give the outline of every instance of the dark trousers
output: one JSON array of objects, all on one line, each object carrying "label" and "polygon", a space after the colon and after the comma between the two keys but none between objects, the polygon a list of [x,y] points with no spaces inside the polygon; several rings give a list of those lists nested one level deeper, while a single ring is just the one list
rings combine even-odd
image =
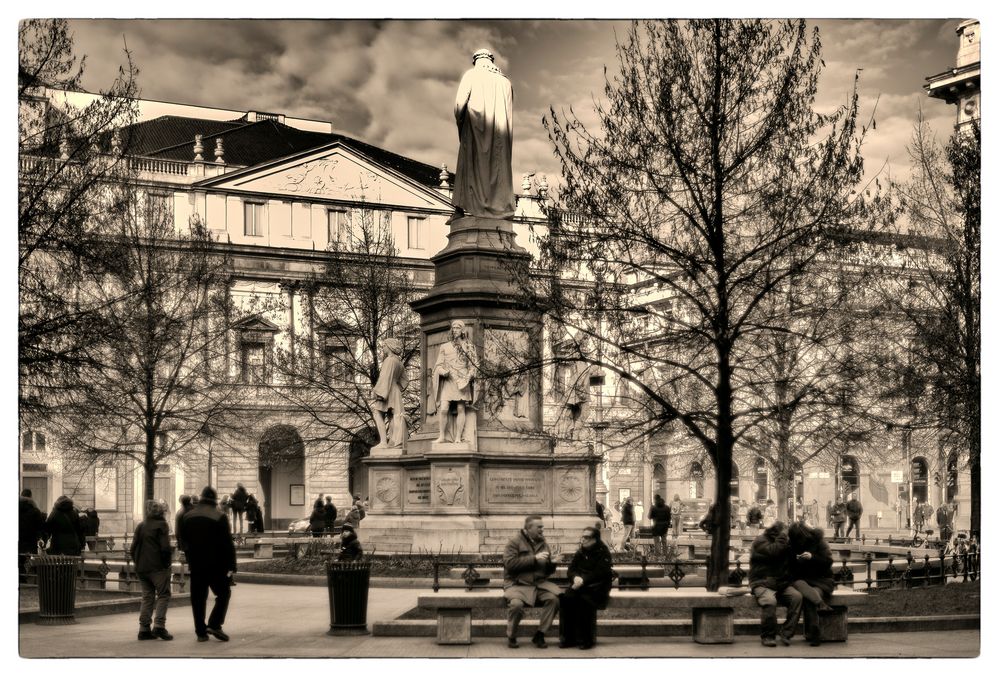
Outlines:
[{"label": "dark trousers", "polygon": [[849,524],[845,535],[849,538],[851,531],[855,530],[855,534],[858,539],[860,535],[859,517],[849,517]]},{"label": "dark trousers", "polygon": [[167,611],[171,596],[170,578],[172,573],[170,569],[159,570],[159,571],[140,573],[138,575],[142,592],[142,599],[140,608],[139,619],[140,628],[148,630],[152,621],[152,627],[159,628],[165,628]]},{"label": "dark trousers", "polygon": [[190,596],[196,635],[201,636],[206,635],[205,615],[209,588],[215,596],[215,602],[206,626],[217,629],[221,629],[224,622],[231,594],[230,583],[225,571],[192,569],[190,580]]},{"label": "dark trousers", "polygon": [[804,632],[806,640],[817,640],[820,634],[818,608],[823,602],[827,603],[832,597],[820,589],[812,586],[802,580],[796,580],[793,584],[793,588],[799,592],[803,598],[802,609],[804,624]]},{"label": "dark trousers", "polygon": [[843,522],[834,522],[834,538],[841,538],[843,535]]},{"label": "dark trousers", "polygon": [[792,638],[801,615],[803,597],[800,592],[793,587],[788,587],[776,590],[762,586],[756,586],[751,591],[760,607],[761,617],[761,638],[775,638],[778,630],[777,615],[777,606],[783,606],[787,610],[786,619],[780,629],[781,635],[788,639]]},{"label": "dark trousers", "polygon": [[565,646],[594,645],[596,637],[597,609],[589,600],[569,589],[559,597],[559,634],[560,644]]}]

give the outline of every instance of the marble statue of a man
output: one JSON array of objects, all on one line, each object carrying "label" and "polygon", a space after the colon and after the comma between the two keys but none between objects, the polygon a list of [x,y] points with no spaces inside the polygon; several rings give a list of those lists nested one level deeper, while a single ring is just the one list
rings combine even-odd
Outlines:
[{"label": "marble statue of a man", "polygon": [[407,427],[404,414],[403,393],[408,384],[405,368],[401,360],[402,348],[401,342],[394,338],[387,338],[382,343],[382,361],[378,379],[372,390],[369,405],[380,439],[379,446],[396,448],[403,446],[407,437]]},{"label": "marble statue of a man", "polygon": [[465,215],[488,218],[511,218],[515,210],[512,179],[511,158],[512,151],[513,95],[511,83],[495,65],[492,53],[483,49],[473,54],[473,67],[464,74],[459,85],[454,110],[460,141],[453,198],[453,204]]},{"label": "marble statue of a man", "polygon": [[[435,442],[469,442],[466,436],[466,407],[470,407],[475,399],[475,384],[474,345],[467,338],[464,321],[456,320],[451,323],[450,340],[441,344],[431,376],[430,397],[428,404],[428,415],[437,413],[439,421],[439,435]],[[451,404],[455,404],[455,414],[451,414]],[[446,439],[450,428],[450,439]]]}]

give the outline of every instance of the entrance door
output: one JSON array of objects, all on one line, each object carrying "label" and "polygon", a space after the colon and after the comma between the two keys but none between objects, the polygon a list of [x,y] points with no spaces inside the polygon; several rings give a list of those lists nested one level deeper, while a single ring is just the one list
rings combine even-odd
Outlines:
[{"label": "entrance door", "polygon": [[22,479],[22,489],[30,489],[32,493],[32,498],[41,511],[47,514],[50,510],[51,506],[49,502],[48,491],[48,477],[37,477],[24,476]]},{"label": "entrance door", "polygon": [[291,498],[291,486],[305,484],[305,468],[304,445],[296,429],[287,425],[277,425],[267,430],[262,437],[259,446],[258,477],[264,501],[263,511],[265,528],[274,530],[286,528],[291,522],[307,515],[308,506],[292,505]]}]

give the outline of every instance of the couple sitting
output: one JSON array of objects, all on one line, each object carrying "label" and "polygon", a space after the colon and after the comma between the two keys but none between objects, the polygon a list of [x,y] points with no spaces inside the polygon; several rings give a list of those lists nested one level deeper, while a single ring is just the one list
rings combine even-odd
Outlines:
[{"label": "couple sitting", "polygon": [[584,650],[593,647],[595,640],[597,610],[606,608],[611,588],[612,564],[610,552],[601,539],[601,531],[594,526],[583,529],[580,546],[568,567],[569,588],[563,592],[556,584],[547,579],[557,569],[547,544],[544,539],[542,518],[538,514],[527,517],[523,530],[508,543],[504,551],[504,595],[508,601],[507,639],[509,648],[518,648],[517,631],[526,606],[542,606],[539,629],[531,640],[538,648],[547,648],[544,636],[552,627],[556,611],[560,611],[560,648],[577,647]]},{"label": "couple sitting", "polygon": [[[788,528],[778,520],[753,541],[751,550],[749,586],[761,610],[761,639],[764,646],[776,646],[778,637],[784,645],[789,645],[802,611],[804,611],[805,637],[813,647],[820,644],[819,612],[832,610],[828,603],[836,586],[832,571],[832,556],[821,529],[809,527],[802,522],[795,522]],[[778,634],[776,610],[778,604],[787,608],[786,619]]]}]

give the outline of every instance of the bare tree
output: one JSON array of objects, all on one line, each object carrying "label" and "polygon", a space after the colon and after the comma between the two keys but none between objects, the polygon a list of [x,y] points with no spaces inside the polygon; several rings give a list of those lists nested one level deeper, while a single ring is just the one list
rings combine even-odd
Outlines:
[{"label": "bare tree", "polygon": [[100,328],[94,313],[100,310],[75,293],[83,267],[95,258],[91,236],[122,216],[128,207],[121,193],[104,189],[108,183],[129,182],[131,173],[126,158],[127,140],[110,145],[111,130],[135,120],[136,69],[125,51],[125,63],[106,91],[84,108],[58,104],[54,90],[78,90],[86,59],[74,56],[72,38],[66,20],[56,19],[23,20],[19,26],[19,72],[18,93],[19,115],[18,236],[20,415],[27,418],[45,411],[47,395],[59,388],[60,382],[84,364],[89,336]]},{"label": "bare tree", "polygon": [[412,370],[411,385],[405,392],[405,416],[412,425],[419,407],[418,367],[419,353],[418,319],[409,306],[419,290],[418,272],[398,256],[387,212],[360,209],[342,212],[321,270],[303,281],[299,287],[305,300],[301,323],[288,345],[277,350],[275,365],[283,383],[273,387],[278,396],[307,416],[309,422],[301,432],[313,449],[337,450],[359,438],[369,445],[375,443],[374,424],[368,403],[379,374],[383,340],[392,336],[403,341],[402,363]]},{"label": "bare tree", "polygon": [[980,530],[981,468],[981,403],[981,216],[980,199],[981,133],[977,122],[955,132],[945,148],[941,147],[922,118],[916,124],[909,150],[912,169],[910,180],[893,184],[896,199],[888,226],[898,241],[891,265],[907,274],[882,278],[880,310],[902,330],[886,336],[896,359],[884,362],[882,371],[888,397],[907,404],[904,425],[913,431],[927,430],[967,461],[971,479],[971,529]]},{"label": "bare tree", "polygon": [[83,267],[75,293],[92,309],[97,328],[81,351],[85,359],[59,392],[52,419],[63,438],[70,441],[66,453],[77,465],[130,459],[144,467],[144,498],[152,499],[156,466],[171,458],[187,459],[201,450],[206,430],[228,429],[234,433],[234,386],[227,372],[226,335],[229,330],[229,261],[205,227],[195,222],[187,229],[175,229],[172,206],[129,183],[104,187],[119,192],[128,209],[90,244],[100,255],[96,262]]},{"label": "bare tree", "polygon": [[[717,504],[707,585],[714,589],[726,582],[728,566],[732,451],[759,426],[761,410],[751,387],[765,336],[789,324],[775,325],[773,299],[812,270],[818,258],[836,246],[827,233],[853,219],[850,191],[862,176],[856,97],[829,115],[812,110],[821,64],[818,31],[809,32],[803,21],[708,21],[636,22],[618,48],[620,74],[606,82],[605,103],[597,106],[600,130],[589,132],[577,118],[553,113],[544,120],[562,165],[565,183],[556,214],[542,243],[541,265],[548,273],[535,300],[557,322],[588,335],[596,347],[580,357],[617,375],[635,392],[629,429],[644,436],[674,426],[701,446],[714,465]],[[565,290],[558,273],[577,269],[584,263],[593,284],[584,295]]]}]

